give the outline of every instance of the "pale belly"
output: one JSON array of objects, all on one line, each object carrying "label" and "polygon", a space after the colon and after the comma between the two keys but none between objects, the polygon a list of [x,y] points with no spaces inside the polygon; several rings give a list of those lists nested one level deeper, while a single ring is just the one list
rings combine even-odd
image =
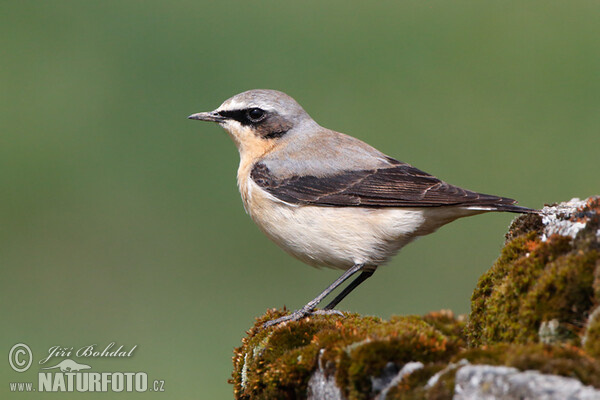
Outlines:
[{"label": "pale belly", "polygon": [[364,264],[368,266],[376,266],[384,264],[404,246],[416,238],[434,231],[441,226],[459,217],[479,213],[475,211],[459,211],[455,208],[389,208],[383,209],[352,207],[343,207],[297,206],[279,201],[259,188],[254,182],[250,181],[245,199],[246,210],[259,227],[267,236],[291,255],[311,265],[347,269],[356,264]]}]

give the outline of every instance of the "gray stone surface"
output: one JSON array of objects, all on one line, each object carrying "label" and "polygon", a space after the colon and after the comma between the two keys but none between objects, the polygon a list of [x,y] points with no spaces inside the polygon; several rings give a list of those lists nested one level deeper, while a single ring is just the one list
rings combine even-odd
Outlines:
[{"label": "gray stone surface", "polygon": [[379,376],[370,376],[371,381],[372,393],[378,393],[385,389],[389,384],[397,375],[400,372],[393,362],[388,362]]},{"label": "gray stone surface", "polygon": [[[319,355],[319,367],[311,377],[308,384],[307,397],[310,400],[346,400],[340,390],[336,385],[334,376],[327,377],[325,373],[322,364],[321,358]],[[372,378],[373,384],[373,390],[376,395],[378,392],[377,399],[381,400],[385,399],[389,390],[397,385],[404,377],[409,375],[415,371],[421,369],[424,365],[420,362],[410,362],[403,366],[403,368],[398,372],[393,365],[387,367],[382,376],[376,378]],[[393,375],[391,372],[393,367]]]},{"label": "gray stone surface", "polygon": [[463,359],[456,363],[450,363],[443,369],[435,374],[430,378],[425,386],[426,389],[429,389],[436,385],[440,378],[444,375],[458,368],[469,364],[468,360]]},{"label": "gray stone surface", "polygon": [[345,400],[345,398],[342,394],[340,389],[336,385],[335,379],[334,375],[326,376],[322,362],[322,357],[323,349],[319,353],[318,368],[311,377],[308,384],[307,395],[308,400]]},{"label": "gray stone surface", "polygon": [[600,391],[589,386],[585,386],[577,380],[560,376],[542,374],[536,371],[528,371],[522,372],[514,368],[482,365],[468,365],[458,370],[456,376],[455,394],[452,400],[526,400],[530,399],[541,400],[589,400],[600,399]]},{"label": "gray stone surface", "polygon": [[390,389],[394,388],[396,386],[401,382],[403,378],[424,367],[424,364],[420,362],[409,362],[403,366],[403,367],[397,374],[381,391],[377,399],[380,400],[385,400],[386,397]]},{"label": "gray stone surface", "polygon": [[[574,198],[567,202],[563,202],[554,206],[547,206],[542,209],[542,222],[544,226],[542,238],[542,241],[546,241],[548,237],[554,234],[575,238],[578,232],[586,227],[589,219],[584,222],[576,218],[570,218],[579,212],[577,210],[585,206],[590,197],[581,201],[579,198]],[[595,234],[600,238],[600,230]]]}]

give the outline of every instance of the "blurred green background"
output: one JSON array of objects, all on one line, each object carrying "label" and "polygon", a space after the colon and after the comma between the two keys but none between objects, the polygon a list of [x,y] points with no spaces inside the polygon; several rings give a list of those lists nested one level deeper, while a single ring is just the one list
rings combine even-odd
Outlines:
[{"label": "blurred green background", "polygon": [[[2,362],[0,398],[11,398],[8,382],[37,380],[38,362],[51,346],[105,345],[113,341],[128,347],[139,345],[132,360],[89,360],[95,371],[146,371],[151,379],[165,379],[165,394],[120,394],[116,397],[231,398],[232,387],[226,383],[230,373],[232,351],[256,317],[271,307],[299,308],[339,275],[338,271],[313,269],[291,258],[264,237],[243,210],[235,182],[238,154],[227,135],[218,127],[185,119],[191,113],[215,109],[225,98],[252,88],[276,88],[294,96],[321,125],[359,137],[390,155],[466,188],[520,199],[520,204],[531,207],[600,193],[598,170],[600,139],[600,3],[593,1],[550,2],[462,1],[349,2],[203,1],[21,1],[0,2],[0,123],[0,264],[0,352],[6,355],[13,344],[24,341],[34,351],[34,367],[21,375]],[[411,245],[340,305],[342,309],[387,317],[393,314],[420,314],[444,308],[465,314],[475,282],[497,257],[511,214],[496,214],[461,220]],[[105,394],[82,393],[72,398],[107,398]],[[30,398],[64,398],[61,394],[38,393]]]}]

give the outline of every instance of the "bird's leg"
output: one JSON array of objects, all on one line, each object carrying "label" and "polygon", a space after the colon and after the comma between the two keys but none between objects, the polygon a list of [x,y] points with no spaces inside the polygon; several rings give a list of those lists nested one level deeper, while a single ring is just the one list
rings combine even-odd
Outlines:
[{"label": "bird's leg", "polygon": [[332,310],[340,302],[351,292],[358,286],[367,279],[372,276],[375,271],[373,270],[366,270],[361,272],[361,274],[354,280],[340,293],[326,306],[325,305],[324,310]]},{"label": "bird's leg", "polygon": [[[282,322],[293,320],[298,320],[312,313],[317,305],[327,296],[344,282],[364,267],[364,264],[357,264],[349,269],[315,298],[305,305],[305,306],[289,315],[284,316],[274,320],[268,321],[262,325],[264,328],[278,324]],[[343,297],[336,302],[335,301],[339,298],[333,299],[336,305]],[[361,282],[359,282],[351,289],[354,289]],[[351,291],[343,291],[347,294]],[[356,282],[355,279],[350,286]]]}]

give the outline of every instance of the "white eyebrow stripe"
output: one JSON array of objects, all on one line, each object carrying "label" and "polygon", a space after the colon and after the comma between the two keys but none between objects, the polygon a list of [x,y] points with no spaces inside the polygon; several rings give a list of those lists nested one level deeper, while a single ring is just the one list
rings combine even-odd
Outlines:
[{"label": "white eyebrow stripe", "polygon": [[251,102],[241,102],[234,100],[228,100],[216,109],[215,112],[225,111],[229,111],[244,110],[252,108],[259,108],[263,110],[272,112],[277,110],[273,107],[268,105],[263,104],[263,105],[257,103]]}]

